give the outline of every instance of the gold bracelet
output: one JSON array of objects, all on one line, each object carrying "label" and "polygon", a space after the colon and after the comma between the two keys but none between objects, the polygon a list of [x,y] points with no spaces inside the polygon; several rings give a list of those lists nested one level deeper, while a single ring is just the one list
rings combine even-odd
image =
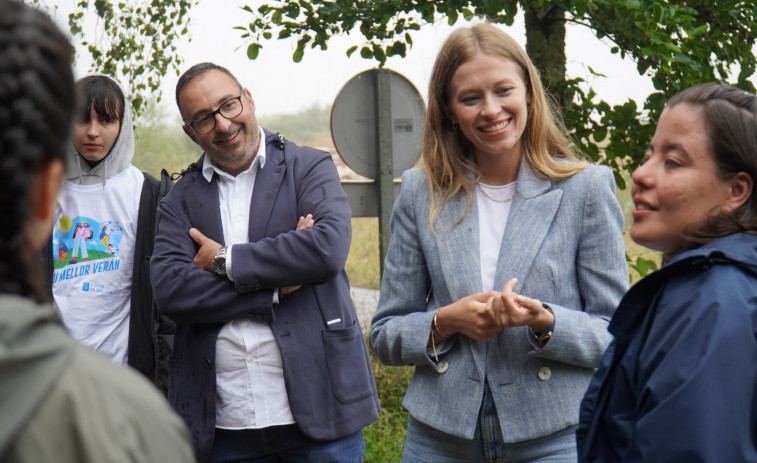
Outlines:
[{"label": "gold bracelet", "polygon": [[440,310],[438,308],[434,315],[433,320],[433,330],[437,330],[435,331],[443,338],[448,338],[448,336],[441,331],[438,326],[437,317],[437,315]]},{"label": "gold bracelet", "polygon": [[438,363],[439,361],[436,349],[434,331],[434,330],[432,327],[431,333],[431,337],[433,352],[435,361]]}]

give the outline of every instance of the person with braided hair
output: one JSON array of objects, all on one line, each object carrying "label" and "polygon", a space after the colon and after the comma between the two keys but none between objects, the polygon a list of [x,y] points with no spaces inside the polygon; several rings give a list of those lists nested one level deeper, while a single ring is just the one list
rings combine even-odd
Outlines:
[{"label": "person with braided hair", "polygon": [[157,390],[139,374],[80,344],[67,333],[49,302],[49,291],[43,283],[40,251],[50,237],[58,190],[64,168],[64,152],[69,141],[71,118],[75,100],[71,65],[72,47],[48,16],[33,8],[13,0],[0,0],[0,178],[0,201],[3,205],[4,221],[15,225],[0,228],[0,462],[41,462],[76,463],[126,461],[135,462],[194,462],[186,427]]},{"label": "person with braided hair", "polygon": [[614,337],[582,403],[578,434],[579,462],[757,462],[757,243],[757,118],[757,95],[713,82],[690,87],[670,98],[661,114],[643,163],[632,175],[634,208],[630,235],[637,243],[664,254],[664,267],[635,284],[622,300],[608,327]]}]

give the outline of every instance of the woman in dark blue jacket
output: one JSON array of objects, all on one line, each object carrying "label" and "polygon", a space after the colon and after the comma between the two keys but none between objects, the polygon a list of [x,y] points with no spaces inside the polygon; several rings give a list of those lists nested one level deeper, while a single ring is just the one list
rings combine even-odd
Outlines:
[{"label": "woman in dark blue jacket", "polygon": [[580,462],[757,462],[757,202],[753,179],[757,178],[757,97],[744,91],[715,84],[702,84],[680,92],[666,104],[644,162],[633,174],[633,196],[635,207],[630,234],[636,242],[664,253],[666,266],[638,283],[625,295],[608,328],[616,338],[608,349],[582,404],[578,441]]}]

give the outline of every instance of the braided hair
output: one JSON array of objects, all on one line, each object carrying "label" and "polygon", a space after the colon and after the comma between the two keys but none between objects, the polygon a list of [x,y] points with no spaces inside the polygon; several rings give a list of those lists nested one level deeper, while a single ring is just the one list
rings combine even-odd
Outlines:
[{"label": "braided hair", "polygon": [[29,219],[30,210],[27,200],[30,188],[40,168],[52,159],[62,159],[70,134],[70,124],[74,103],[73,78],[71,66],[72,46],[48,16],[38,10],[14,0],[0,0],[0,115],[0,203],[4,208],[3,222],[7,225],[0,227],[0,292],[14,293],[40,300],[45,298],[40,282],[41,261],[37,249],[31,249],[24,235],[25,225]]}]

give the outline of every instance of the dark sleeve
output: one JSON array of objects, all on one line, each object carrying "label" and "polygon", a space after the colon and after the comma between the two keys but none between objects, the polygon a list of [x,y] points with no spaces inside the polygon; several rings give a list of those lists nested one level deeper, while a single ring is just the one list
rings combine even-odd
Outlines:
[{"label": "dark sleeve", "polygon": [[296,209],[296,217],[312,214],[315,222],[313,228],[297,232],[292,225],[286,232],[254,242],[234,245],[232,259],[234,283],[239,291],[247,291],[265,287],[272,288],[287,286],[324,283],[334,278],[343,270],[349,251],[351,239],[351,211],[334,163],[328,153],[308,149],[306,156],[302,156],[290,165],[296,204],[276,200],[273,215],[277,214],[276,207]]},{"label": "dark sleeve", "polygon": [[147,377],[166,395],[168,382],[167,360],[170,355],[174,323],[159,312],[155,303],[150,282],[149,262],[153,251],[157,217],[157,209],[161,196],[159,192],[159,181],[145,172],[145,178],[140,198],[131,292],[131,310],[129,336],[129,364]]},{"label": "dark sleeve", "polygon": [[755,395],[757,384],[757,311],[755,307],[755,280],[735,267],[726,266],[689,280],[665,292],[637,363],[639,387],[637,391],[638,416],[634,417],[635,427],[624,461],[658,461],[662,454],[665,461],[753,461],[757,455],[757,438],[754,429],[757,410]]},{"label": "dark sleeve", "polygon": [[231,320],[248,317],[260,320],[271,320],[273,315],[273,299],[271,290],[259,291],[244,294],[237,292],[231,281],[195,266],[193,259],[199,249],[189,235],[190,224],[183,208],[176,205],[181,203],[180,193],[174,194],[180,189],[175,187],[169,195],[159,204],[160,222],[150,267],[152,285],[156,302],[161,312],[176,322],[187,323],[224,323]]}]

